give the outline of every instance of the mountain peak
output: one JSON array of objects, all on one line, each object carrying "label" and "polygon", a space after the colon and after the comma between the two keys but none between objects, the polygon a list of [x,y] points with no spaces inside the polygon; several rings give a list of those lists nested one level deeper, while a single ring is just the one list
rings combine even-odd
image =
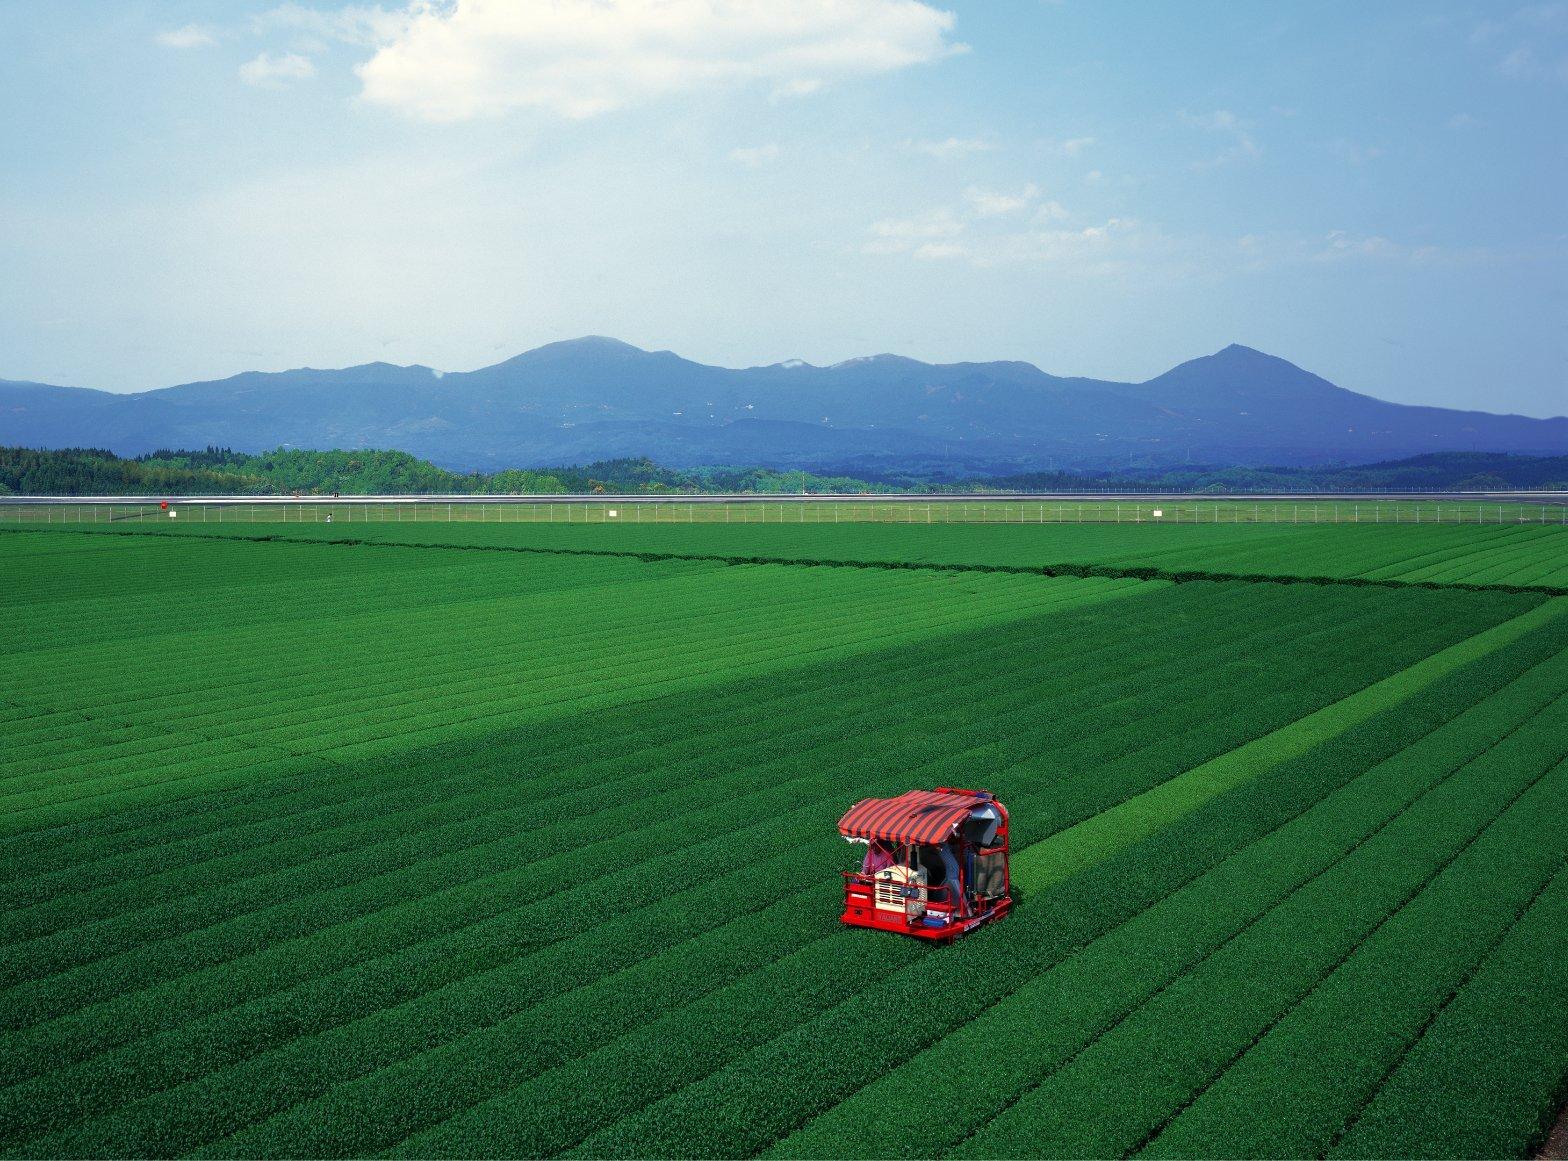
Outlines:
[{"label": "mountain peak", "polygon": [[631,351],[642,353],[647,353],[640,348],[611,336],[597,335],[585,335],[575,339],[565,340],[553,345],[562,346],[569,346],[588,349],[605,349]]},{"label": "mountain peak", "polygon": [[1231,362],[1240,364],[1261,362],[1282,363],[1287,361],[1252,347],[1236,343],[1232,343],[1204,359]]},{"label": "mountain peak", "polygon": [[646,356],[653,353],[612,337],[599,335],[588,335],[576,338],[551,342],[528,350],[515,357],[524,359],[574,357],[633,357]]},{"label": "mountain peak", "polygon": [[1138,386],[1144,396],[1187,407],[1206,406],[1229,410],[1240,409],[1259,415],[1268,409],[1275,419],[1287,424],[1293,421],[1282,418],[1294,407],[1321,406],[1332,400],[1357,399],[1376,402],[1332,383],[1280,357],[1234,343],[1213,354],[1189,360]]},{"label": "mountain peak", "polygon": [[1288,377],[1323,381],[1287,360],[1241,344],[1233,343],[1212,354],[1198,357],[1186,361],[1148,382],[1155,383],[1175,377],[1196,375],[1250,378],[1260,376],[1267,378]]},{"label": "mountain peak", "polygon": [[494,366],[501,368],[532,365],[581,364],[603,364],[609,362],[627,362],[650,359],[668,353],[664,352],[650,352],[609,336],[590,335],[545,344],[512,357]]},{"label": "mountain peak", "polygon": [[887,353],[882,353],[873,355],[852,357],[830,365],[829,370],[837,370],[857,366],[875,365],[880,366],[921,365],[918,360],[903,356]]},{"label": "mountain peak", "polygon": [[585,354],[645,355],[651,352],[610,336],[588,335],[572,339],[559,341],[543,345],[526,353],[531,354],[546,352]]}]

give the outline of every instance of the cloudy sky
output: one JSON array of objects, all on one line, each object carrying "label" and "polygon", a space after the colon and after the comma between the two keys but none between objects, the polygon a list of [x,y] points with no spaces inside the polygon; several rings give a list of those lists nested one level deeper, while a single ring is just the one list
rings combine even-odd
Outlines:
[{"label": "cloudy sky", "polygon": [[932,360],[1023,358],[1055,373],[1141,379],[1235,341],[1279,354],[1352,388],[1391,399],[1547,415],[1568,409],[1568,3],[1319,2],[1270,5],[1130,0],[461,0],[405,6],[0,0],[0,377],[131,390],[258,369],[387,361],[468,370],[549,341],[593,332],[727,366],[896,352]]}]

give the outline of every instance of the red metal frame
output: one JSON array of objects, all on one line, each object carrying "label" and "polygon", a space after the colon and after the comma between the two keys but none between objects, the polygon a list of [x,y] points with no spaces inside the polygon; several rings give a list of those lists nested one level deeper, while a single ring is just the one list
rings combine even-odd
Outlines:
[{"label": "red metal frame", "polygon": [[[857,871],[841,871],[845,884],[845,904],[841,921],[847,925],[891,932],[939,942],[949,942],[988,923],[1002,918],[1010,911],[1009,818],[1006,807],[987,790],[937,787],[936,792],[969,794],[996,808],[1000,818],[994,844],[983,848],[956,835],[950,840],[959,870],[955,905],[954,883],[924,888],[927,915],[947,915],[947,922],[933,924],[909,915],[907,905],[903,916],[877,908],[875,898],[875,875]],[[977,855],[1001,854],[1003,858],[1004,890],[996,899],[974,898],[974,912],[961,915],[969,901],[964,875],[967,861],[964,855],[971,852]],[[910,857],[907,846],[904,855],[906,866]],[[942,902],[934,899],[939,895],[946,895]]]}]

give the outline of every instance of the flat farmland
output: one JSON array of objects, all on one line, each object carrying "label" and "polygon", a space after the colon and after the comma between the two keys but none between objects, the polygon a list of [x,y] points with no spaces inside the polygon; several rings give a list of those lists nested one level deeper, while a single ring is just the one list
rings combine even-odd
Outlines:
[{"label": "flat farmland", "polygon": [[[1530,1155],[1568,1097],[1568,604],[1568,535],[1553,527],[1181,526],[493,526],[475,525],[78,526],[0,532],[0,597],[8,627],[0,660],[0,898],[0,1148],[12,1156],[509,1156]],[[1013,812],[1017,907],[1007,920],[947,949],[838,925],[840,878],[852,857],[833,824],[856,799],[941,783],[994,788]]]}]

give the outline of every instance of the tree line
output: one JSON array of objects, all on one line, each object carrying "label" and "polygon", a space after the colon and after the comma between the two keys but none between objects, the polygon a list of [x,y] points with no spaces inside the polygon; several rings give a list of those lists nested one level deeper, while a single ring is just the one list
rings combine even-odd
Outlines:
[{"label": "tree line", "polygon": [[255,454],[210,446],[201,450],[165,450],[124,458],[104,449],[72,448],[53,450],[0,447],[0,495],[291,495],[447,493],[473,495],[553,494],[868,493],[981,494],[998,491],[1146,490],[1240,494],[1263,491],[1334,491],[1415,489],[1494,490],[1523,488],[1568,491],[1568,456],[1536,457],[1486,453],[1439,453],[1371,465],[1306,467],[1199,467],[1040,472],[949,480],[894,473],[870,478],[758,467],[709,466],[680,469],[662,466],[647,458],[621,458],[574,466],[464,473],[448,470],[404,452],[372,449],[320,451],[284,449]]}]

